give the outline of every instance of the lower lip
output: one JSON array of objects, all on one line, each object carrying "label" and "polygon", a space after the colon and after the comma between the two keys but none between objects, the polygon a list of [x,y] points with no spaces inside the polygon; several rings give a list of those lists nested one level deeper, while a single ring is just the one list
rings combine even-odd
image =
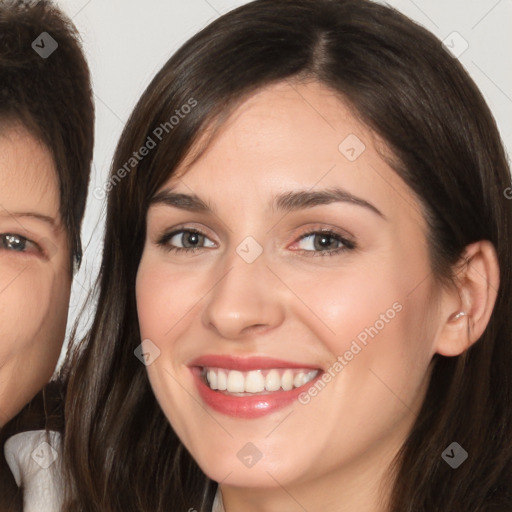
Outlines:
[{"label": "lower lip", "polygon": [[202,374],[202,368],[196,367],[192,367],[191,369],[200,395],[204,403],[216,411],[229,416],[249,419],[261,417],[279,410],[293,403],[303,391],[313,385],[316,380],[320,377],[321,371],[313,380],[302,386],[288,391],[277,391],[267,394],[240,396],[229,395],[213,390],[203,381]]}]

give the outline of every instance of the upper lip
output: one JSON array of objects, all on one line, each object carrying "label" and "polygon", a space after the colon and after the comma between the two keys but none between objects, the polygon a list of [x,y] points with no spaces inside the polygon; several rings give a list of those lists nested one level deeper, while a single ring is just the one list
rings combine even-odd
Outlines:
[{"label": "upper lip", "polygon": [[319,369],[318,367],[312,366],[308,363],[306,364],[287,361],[263,356],[256,356],[243,358],[223,355],[205,355],[197,358],[190,362],[188,366],[195,367],[199,367],[222,368],[231,370],[248,371],[260,369],[285,368],[295,368],[300,369],[304,368]]}]

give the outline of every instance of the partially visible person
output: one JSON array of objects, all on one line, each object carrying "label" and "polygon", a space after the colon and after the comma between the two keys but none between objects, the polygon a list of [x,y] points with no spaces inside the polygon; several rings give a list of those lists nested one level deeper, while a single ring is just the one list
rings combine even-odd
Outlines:
[{"label": "partially visible person", "polygon": [[[50,1],[17,1],[0,2],[0,433],[0,510],[21,510],[25,493],[25,511],[57,510],[52,502],[52,489],[41,482],[53,471],[46,471],[52,452],[44,442],[56,437],[57,433],[45,435],[46,427],[57,428],[61,423],[47,420],[51,403],[58,404],[62,391],[53,386],[34,399],[52,377],[64,342],[73,272],[81,262],[80,230],[85,207],[93,151],[94,113],[89,71],[74,24]],[[48,394],[56,395],[52,403]],[[38,464],[37,457],[45,460]]]}]

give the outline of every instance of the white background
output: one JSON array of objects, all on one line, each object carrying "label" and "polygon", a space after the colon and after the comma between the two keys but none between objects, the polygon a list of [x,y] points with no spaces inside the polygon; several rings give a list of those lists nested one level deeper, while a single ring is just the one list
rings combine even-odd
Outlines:
[{"label": "white background", "polygon": [[[57,4],[71,17],[81,33],[84,47],[91,68],[96,106],[96,142],[93,168],[85,220],[82,232],[84,251],[83,264],[73,283],[68,330],[74,321],[86,295],[95,280],[100,264],[105,204],[92,195],[94,189],[105,184],[115,146],[124,124],[136,102],[151,79],[172,54],[189,38],[221,14],[248,2],[237,0],[57,0]],[[484,94],[495,116],[508,153],[512,151],[512,68],[510,55],[512,48],[512,0],[389,0],[388,4],[398,9],[421,24],[443,40],[456,30],[469,45],[459,58]],[[84,331],[93,311],[89,308],[82,319],[80,333]],[[455,41],[456,46],[462,43]]]}]

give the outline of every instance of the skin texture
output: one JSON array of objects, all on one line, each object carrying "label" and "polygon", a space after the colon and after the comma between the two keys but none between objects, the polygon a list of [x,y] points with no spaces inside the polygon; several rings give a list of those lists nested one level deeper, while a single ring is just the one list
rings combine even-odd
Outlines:
[{"label": "skin texture", "polygon": [[[71,280],[69,273],[69,251],[66,232],[61,222],[59,211],[59,184],[53,160],[47,148],[21,127],[11,127],[0,132],[0,313],[1,317],[0,368],[0,427],[13,417],[49,380],[55,368],[65,335]],[[9,234],[24,237],[29,241],[9,243],[5,237]],[[47,216],[49,221],[42,220],[26,213]]]},{"label": "skin texture", "polygon": [[[220,484],[226,510],[267,511],[381,511],[389,490],[383,482],[387,467],[411,428],[427,388],[432,356],[437,352],[452,356],[462,352],[480,335],[488,319],[495,298],[491,282],[497,283],[497,263],[492,247],[483,243],[469,247],[476,270],[468,267],[460,273],[460,286],[448,289],[438,284],[431,272],[426,239],[427,228],[418,200],[382,157],[383,144],[355,118],[337,96],[316,82],[298,84],[282,83],[261,90],[241,105],[223,126],[205,153],[178,179],[175,175],[162,189],[197,195],[214,208],[217,214],[195,213],[160,204],[150,207],[147,219],[147,239],[138,273],[136,289],[141,339],[151,339],[161,354],[147,369],[153,390],[170,423],[205,473]],[[206,354],[273,357],[328,371],[362,331],[374,325],[396,302],[402,307],[356,355],[306,404],[296,403],[258,419],[236,419],[212,410],[201,401],[188,366],[193,359]],[[273,195],[296,190],[318,190],[337,186],[374,205],[382,214],[349,202],[321,205],[285,214],[267,206]],[[181,228],[196,228],[206,235],[195,253],[174,253],[157,244],[162,235]],[[314,248],[315,238],[303,234],[326,227],[355,242],[356,248],[330,256],[319,254],[330,249]],[[253,263],[247,264],[235,250],[248,235],[256,239],[264,251]],[[338,147],[349,134],[355,134],[367,148],[352,162]],[[250,441],[263,456],[253,467],[246,467],[236,454]],[[179,234],[166,244],[183,247],[190,239]],[[468,311],[468,316],[452,318],[460,310]],[[342,246],[333,239],[331,249]]]}]

